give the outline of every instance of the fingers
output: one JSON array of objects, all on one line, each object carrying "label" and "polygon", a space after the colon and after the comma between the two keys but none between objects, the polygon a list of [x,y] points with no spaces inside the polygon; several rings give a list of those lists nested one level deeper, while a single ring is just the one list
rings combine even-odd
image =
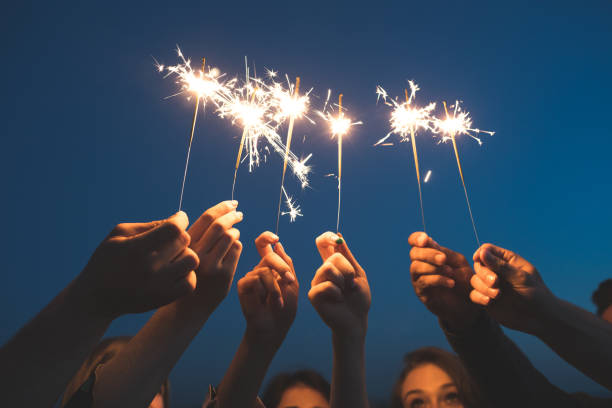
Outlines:
[{"label": "fingers", "polygon": [[434,240],[424,232],[419,231],[413,233],[409,236],[408,241],[409,245],[415,247],[419,247],[423,248],[428,247],[440,250],[441,246]]},{"label": "fingers", "polygon": [[292,259],[286,252],[283,245],[279,241],[274,247],[274,252],[282,258],[289,266],[294,277],[297,278],[294,267]]},{"label": "fingers", "polygon": [[177,247],[182,249],[189,243],[190,239],[186,235],[185,229],[188,222],[187,216],[184,212],[180,212],[161,223],[156,227],[145,232],[129,238],[132,243],[140,247],[144,251],[159,251],[159,257],[165,259],[171,259],[179,253]]},{"label": "fingers", "polygon": [[243,247],[241,241],[235,241],[230,248],[222,262],[223,269],[234,271],[235,272]]},{"label": "fingers", "polygon": [[413,281],[416,281],[420,276],[425,275],[440,275],[445,276],[449,278],[453,278],[453,272],[452,268],[447,265],[442,266],[438,266],[423,262],[419,261],[413,261],[410,266],[410,273]]},{"label": "fingers", "polygon": [[279,241],[279,237],[270,231],[266,231],[261,234],[255,239],[255,245],[258,252],[262,258],[269,254],[273,252],[272,245]]},{"label": "fingers", "polygon": [[335,253],[336,247],[340,238],[339,236],[329,231],[322,234],[316,238],[315,243],[323,261],[330,257],[331,255]]},{"label": "fingers", "polygon": [[426,248],[415,246],[414,245],[410,251],[410,257],[412,261],[419,261],[428,263],[434,265],[441,266],[445,264],[447,257],[444,253],[436,249],[430,248]]},{"label": "fingers", "polygon": [[309,290],[308,296],[312,304],[316,304],[324,301],[341,302],[343,301],[343,297],[342,292],[333,282],[329,281],[325,281],[314,286]]},{"label": "fingers", "polygon": [[235,228],[231,228],[228,230],[224,231],[221,237],[217,242],[210,252],[213,258],[215,258],[220,265],[234,243],[238,241],[240,237],[240,231]]},{"label": "fingers", "polygon": [[196,253],[191,248],[185,248],[183,252],[172,262],[163,267],[159,272],[160,276],[168,278],[171,282],[175,282],[186,277],[192,271],[196,270],[199,264],[199,259]]},{"label": "fingers", "polygon": [[277,280],[274,271],[269,268],[258,268],[258,272],[259,279],[266,291],[267,298],[270,302],[270,304],[280,308],[284,307],[284,303],[281,290]]},{"label": "fingers", "polygon": [[355,273],[357,277],[366,277],[365,272],[358,262],[355,257],[350,250],[346,241],[341,233],[338,233],[338,236],[341,238],[342,242],[338,243],[337,250],[339,253],[343,255],[346,260],[351,264],[354,269]]},{"label": "fingers", "polygon": [[165,291],[165,292],[159,302],[159,304],[167,304],[175,300],[191,293],[195,290],[196,286],[196,276],[194,271],[190,271],[187,275],[177,281],[172,283],[168,286],[169,290]]},{"label": "fingers", "polygon": [[241,304],[247,309],[255,309],[266,301],[266,290],[256,273],[250,272],[238,281],[237,288]]},{"label": "fingers", "polygon": [[478,275],[473,275],[470,281],[471,286],[477,291],[486,296],[493,299],[497,297],[499,293],[499,289],[490,287],[483,281],[481,279]]},{"label": "fingers", "polygon": [[479,258],[483,265],[487,267],[492,271],[503,276],[514,273],[516,268],[512,266],[510,262],[518,257],[512,252],[490,244],[483,244],[479,250]]},{"label": "fingers", "polygon": [[469,295],[472,302],[483,306],[487,306],[489,303],[491,299],[487,296],[481,293],[476,290],[472,290]]},{"label": "fingers", "polygon": [[441,287],[448,288],[453,288],[455,285],[455,281],[452,279],[444,276],[438,275],[421,275],[414,283],[415,291],[418,293],[422,293],[432,289]]},{"label": "fingers", "polygon": [[481,281],[489,287],[495,287],[498,282],[498,276],[488,268],[479,261],[474,263],[474,268],[476,275],[478,275]]},{"label": "fingers", "polygon": [[328,281],[332,282],[336,287],[341,288],[345,288],[345,279],[342,273],[330,262],[326,261],[316,272],[314,277],[311,282],[311,286],[313,287],[321,283]]},{"label": "fingers", "polygon": [[190,235],[192,236],[192,240],[195,242],[199,241],[204,233],[212,224],[216,219],[231,211],[235,210],[238,205],[238,201],[224,201],[205,211],[192,226],[189,230]]},{"label": "fingers", "polygon": [[355,280],[356,276],[355,270],[346,258],[341,253],[336,253],[328,258],[317,271],[311,283],[311,286],[315,286],[325,281],[332,281],[339,289],[354,289],[356,286]]},{"label": "fingers", "polygon": [[217,242],[223,235],[225,231],[233,227],[233,225],[243,220],[243,212],[230,211],[219,217],[214,221],[204,233],[202,237],[198,242],[196,246],[198,253],[208,253],[215,246]]}]

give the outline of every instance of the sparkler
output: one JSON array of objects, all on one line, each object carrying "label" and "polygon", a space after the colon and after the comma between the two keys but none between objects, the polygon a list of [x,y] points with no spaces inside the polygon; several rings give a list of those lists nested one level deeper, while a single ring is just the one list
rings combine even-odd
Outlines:
[{"label": "sparkler", "polygon": [[[423,202],[422,198],[421,179],[415,136],[418,130],[421,129],[433,131],[431,113],[435,108],[435,103],[431,103],[422,108],[415,107],[413,103],[416,93],[419,89],[418,85],[412,81],[408,81],[411,91],[409,96],[408,90],[405,88],[405,102],[400,104],[395,99],[388,99],[388,94],[382,87],[378,86],[377,91],[378,99],[382,98],[387,105],[394,108],[390,118],[391,127],[391,131],[384,137],[377,142],[375,146],[380,144],[387,145],[387,143],[383,143],[394,133],[398,134],[402,141],[411,141],[415,164],[415,168],[418,186],[419,199],[423,226],[423,230],[426,231],[426,227]],[[388,100],[392,101],[389,104]]]},{"label": "sparkler", "polygon": [[276,235],[278,233],[281,211],[281,207],[283,192],[283,188],[287,165],[289,157],[292,136],[295,119],[304,115],[307,109],[308,103],[307,93],[304,97],[299,97],[300,78],[297,76],[293,93],[290,86],[288,91],[283,91],[279,83],[272,88],[273,103],[277,108],[274,118],[279,124],[289,117],[289,123],[285,151],[282,175],[281,180],[281,190],[279,196],[277,216],[276,227]]},{"label": "sparkler", "polygon": [[[348,132],[352,126],[362,124],[362,122],[352,122],[350,118],[345,117],[342,106],[342,102],[343,94],[339,94],[338,101],[338,114],[335,116],[328,112],[318,112],[320,116],[330,124],[330,130],[332,138],[336,137],[338,141],[338,198],[337,221],[336,231],[339,232],[339,226],[341,202],[341,192],[342,170],[342,144],[343,138]],[[325,104],[324,111],[331,94],[331,90],[329,90],[327,99]]]},{"label": "sparkler", "polygon": [[206,74],[205,58],[202,58],[202,70],[195,73],[191,66],[191,61],[186,59],[177,45],[177,53],[182,62],[174,66],[165,66],[157,63],[158,72],[167,72],[164,78],[173,75],[178,77],[177,82],[180,86],[180,91],[170,96],[171,97],[187,93],[191,96],[195,96],[196,100],[190,135],[188,145],[185,167],[181,187],[179,202],[179,212],[182,208],[184,190],[192,145],[200,102],[201,100],[204,109],[207,101],[211,101],[218,106],[220,102],[227,98],[233,85],[234,81],[222,82],[220,80],[223,76],[215,69],[211,69]]},{"label": "sparkler", "polygon": [[466,134],[474,139],[482,146],[482,141],[474,135],[480,133],[485,133],[494,136],[494,132],[471,128],[472,122],[468,112],[462,111],[459,105],[459,101],[455,101],[454,110],[452,116],[448,112],[446,102],[443,103],[445,109],[446,117],[444,120],[436,119],[437,132],[442,133],[442,142],[451,140],[453,145],[454,151],[461,180],[464,191],[469,214],[476,240],[479,247],[481,245],[477,231],[465,182],[456,142],[456,135]]},{"label": "sparkler", "polygon": [[288,196],[284,187],[281,187],[281,190],[285,197],[286,202],[287,206],[290,210],[286,212],[282,212],[282,215],[289,215],[290,217],[290,222],[294,222],[295,221],[297,216],[304,216],[301,212],[300,206],[296,204],[292,197]]}]

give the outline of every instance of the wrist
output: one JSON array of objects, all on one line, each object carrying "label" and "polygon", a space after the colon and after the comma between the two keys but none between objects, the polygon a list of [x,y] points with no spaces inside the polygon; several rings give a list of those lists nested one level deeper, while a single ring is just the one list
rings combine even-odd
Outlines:
[{"label": "wrist", "polygon": [[101,298],[98,293],[81,273],[65,288],[66,300],[69,311],[76,316],[81,315],[89,320],[92,320],[98,323],[109,325],[115,319],[121,315],[111,308],[108,308],[108,302]]},{"label": "wrist", "polygon": [[266,333],[251,327],[247,326],[243,338],[243,342],[247,345],[250,350],[255,350],[256,352],[264,355],[275,354],[280,347],[285,338],[285,334],[280,335],[278,334]]},{"label": "wrist", "polygon": [[355,327],[350,329],[342,330],[336,329],[332,329],[332,340],[335,345],[341,346],[352,345],[350,346],[356,345],[365,344],[366,335],[367,331],[367,321],[364,326],[360,327]]},{"label": "wrist", "polygon": [[527,332],[541,339],[548,333],[548,326],[559,320],[559,314],[563,312],[564,309],[562,300],[558,298],[549,290],[535,298],[532,308],[534,312],[531,324]]}]

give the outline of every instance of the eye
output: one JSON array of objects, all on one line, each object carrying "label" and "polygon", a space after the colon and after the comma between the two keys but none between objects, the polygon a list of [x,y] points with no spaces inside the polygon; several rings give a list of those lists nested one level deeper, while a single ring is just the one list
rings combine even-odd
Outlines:
[{"label": "eye", "polygon": [[415,398],[417,399],[412,400],[410,404],[410,408],[421,408],[425,407],[425,403],[423,399],[419,398]]},{"label": "eye", "polygon": [[444,396],[444,402],[446,406],[450,406],[452,407],[457,406],[461,406],[461,401],[458,393],[453,391],[448,393]]}]

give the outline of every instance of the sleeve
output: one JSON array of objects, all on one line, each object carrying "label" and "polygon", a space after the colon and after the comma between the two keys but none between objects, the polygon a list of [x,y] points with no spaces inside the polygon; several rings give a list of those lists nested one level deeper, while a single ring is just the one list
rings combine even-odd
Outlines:
[{"label": "sleeve", "polygon": [[444,322],[439,322],[449,343],[459,357],[490,406],[501,407],[515,407],[519,406],[532,407],[546,406],[565,407],[580,407],[579,402],[569,394],[550,383],[543,374],[539,372],[517,346],[504,334],[499,325],[490,318],[485,312],[472,328],[454,334]]},{"label": "sleeve", "polygon": [[[206,398],[202,406],[202,408],[218,408],[216,397],[216,392],[215,388],[211,385],[209,385],[209,390]],[[265,408],[264,404],[263,403],[258,396],[257,399],[253,408]]]}]

